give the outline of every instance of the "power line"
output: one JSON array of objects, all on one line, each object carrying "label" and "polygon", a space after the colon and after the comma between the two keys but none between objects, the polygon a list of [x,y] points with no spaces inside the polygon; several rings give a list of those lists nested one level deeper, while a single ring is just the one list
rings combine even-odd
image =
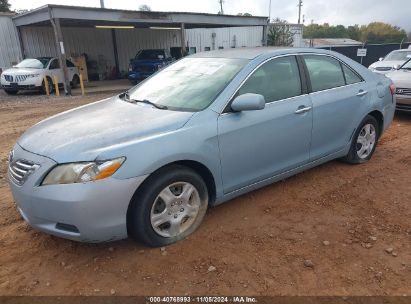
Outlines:
[{"label": "power line", "polygon": [[298,24],[302,23],[301,22],[301,12],[303,4],[303,1],[301,0],[299,0],[299,4],[298,5],[299,11]]}]

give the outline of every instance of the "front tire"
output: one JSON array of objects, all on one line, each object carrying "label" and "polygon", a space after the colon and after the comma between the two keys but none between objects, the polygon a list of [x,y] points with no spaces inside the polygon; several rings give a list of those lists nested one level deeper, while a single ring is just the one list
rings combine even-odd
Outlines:
[{"label": "front tire", "polygon": [[11,90],[5,89],[4,92],[5,90],[6,94],[11,95],[16,95],[18,92],[18,90]]},{"label": "front tire", "polygon": [[345,161],[349,163],[355,164],[359,164],[367,162],[370,160],[375,150],[380,134],[379,126],[377,121],[372,115],[367,115],[364,119],[360,124],[354,135],[349,152],[343,159]]},{"label": "front tire", "polygon": [[[49,90],[49,93],[52,94],[53,92],[53,83],[51,78],[49,77],[47,77],[47,82]],[[46,85],[44,80],[43,80],[41,88],[41,92],[42,94],[46,94]]]},{"label": "front tire", "polygon": [[133,237],[152,247],[158,247],[171,244],[188,236],[196,230],[204,218],[208,205],[208,194],[207,187],[201,176],[191,169],[184,166],[176,165],[161,170],[150,177],[148,179],[134,195],[129,208],[127,216],[128,233]]}]

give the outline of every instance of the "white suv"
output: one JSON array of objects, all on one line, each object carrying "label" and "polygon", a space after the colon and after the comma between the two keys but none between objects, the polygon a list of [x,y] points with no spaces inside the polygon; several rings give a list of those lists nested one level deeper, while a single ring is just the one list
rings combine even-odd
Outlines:
[{"label": "white suv", "polygon": [[[52,92],[54,87],[54,80],[56,76],[58,79],[59,85],[62,85],[63,77],[63,72],[60,66],[58,58],[46,57],[39,57],[37,58],[31,58],[25,59],[13,67],[4,71],[1,75],[1,86],[7,94],[14,95],[20,90],[39,90],[45,93],[46,89],[44,79],[46,76],[49,88],[49,92]],[[71,86],[76,87],[79,82],[79,72],[77,67],[71,62],[68,59],[66,62]]]}]

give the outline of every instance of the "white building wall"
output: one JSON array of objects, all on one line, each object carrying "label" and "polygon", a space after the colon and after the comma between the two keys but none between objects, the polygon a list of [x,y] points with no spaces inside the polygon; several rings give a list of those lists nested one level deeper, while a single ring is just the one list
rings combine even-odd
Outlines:
[{"label": "white building wall", "polygon": [[255,26],[253,27],[238,27],[216,28],[199,28],[186,30],[186,46],[191,47],[195,47],[197,52],[205,51],[207,47],[211,50],[222,48],[243,47],[255,47],[262,46],[263,34],[263,26]]},{"label": "white building wall", "polygon": [[20,45],[18,37],[17,30],[10,16],[0,14],[0,69],[4,69],[8,68],[17,63],[22,59],[22,55],[20,49]]},{"label": "white building wall", "polygon": [[290,29],[294,34],[293,48],[294,47],[305,47],[305,44],[303,38],[303,25],[301,24],[292,24],[290,25]]}]

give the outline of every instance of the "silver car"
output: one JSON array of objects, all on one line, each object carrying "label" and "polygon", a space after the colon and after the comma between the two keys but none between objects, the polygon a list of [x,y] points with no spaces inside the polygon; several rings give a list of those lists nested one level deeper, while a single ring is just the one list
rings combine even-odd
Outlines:
[{"label": "silver car", "polygon": [[396,71],[390,73],[385,76],[391,78],[396,88],[397,110],[411,112],[411,60],[409,60]]},{"label": "silver car", "polygon": [[199,226],[209,206],[215,206],[243,194],[337,158],[356,164],[370,160],[379,138],[392,122],[395,108],[392,83],[388,78],[374,73],[357,63],[337,53],[324,50],[256,48],[205,52],[186,57],[165,68],[123,94],[74,109],[47,119],[30,128],[18,141],[10,155],[9,164],[10,186],[18,208],[23,218],[34,228],[58,236],[74,240],[92,242],[109,241],[125,238],[129,235],[151,246],[163,246],[184,238]]},{"label": "silver car", "polygon": [[376,73],[385,74],[396,70],[397,69],[409,59],[411,58],[411,49],[399,49],[401,50],[396,50],[391,52],[386,56],[384,58],[380,58],[379,61],[374,63],[369,66],[369,69]]}]

